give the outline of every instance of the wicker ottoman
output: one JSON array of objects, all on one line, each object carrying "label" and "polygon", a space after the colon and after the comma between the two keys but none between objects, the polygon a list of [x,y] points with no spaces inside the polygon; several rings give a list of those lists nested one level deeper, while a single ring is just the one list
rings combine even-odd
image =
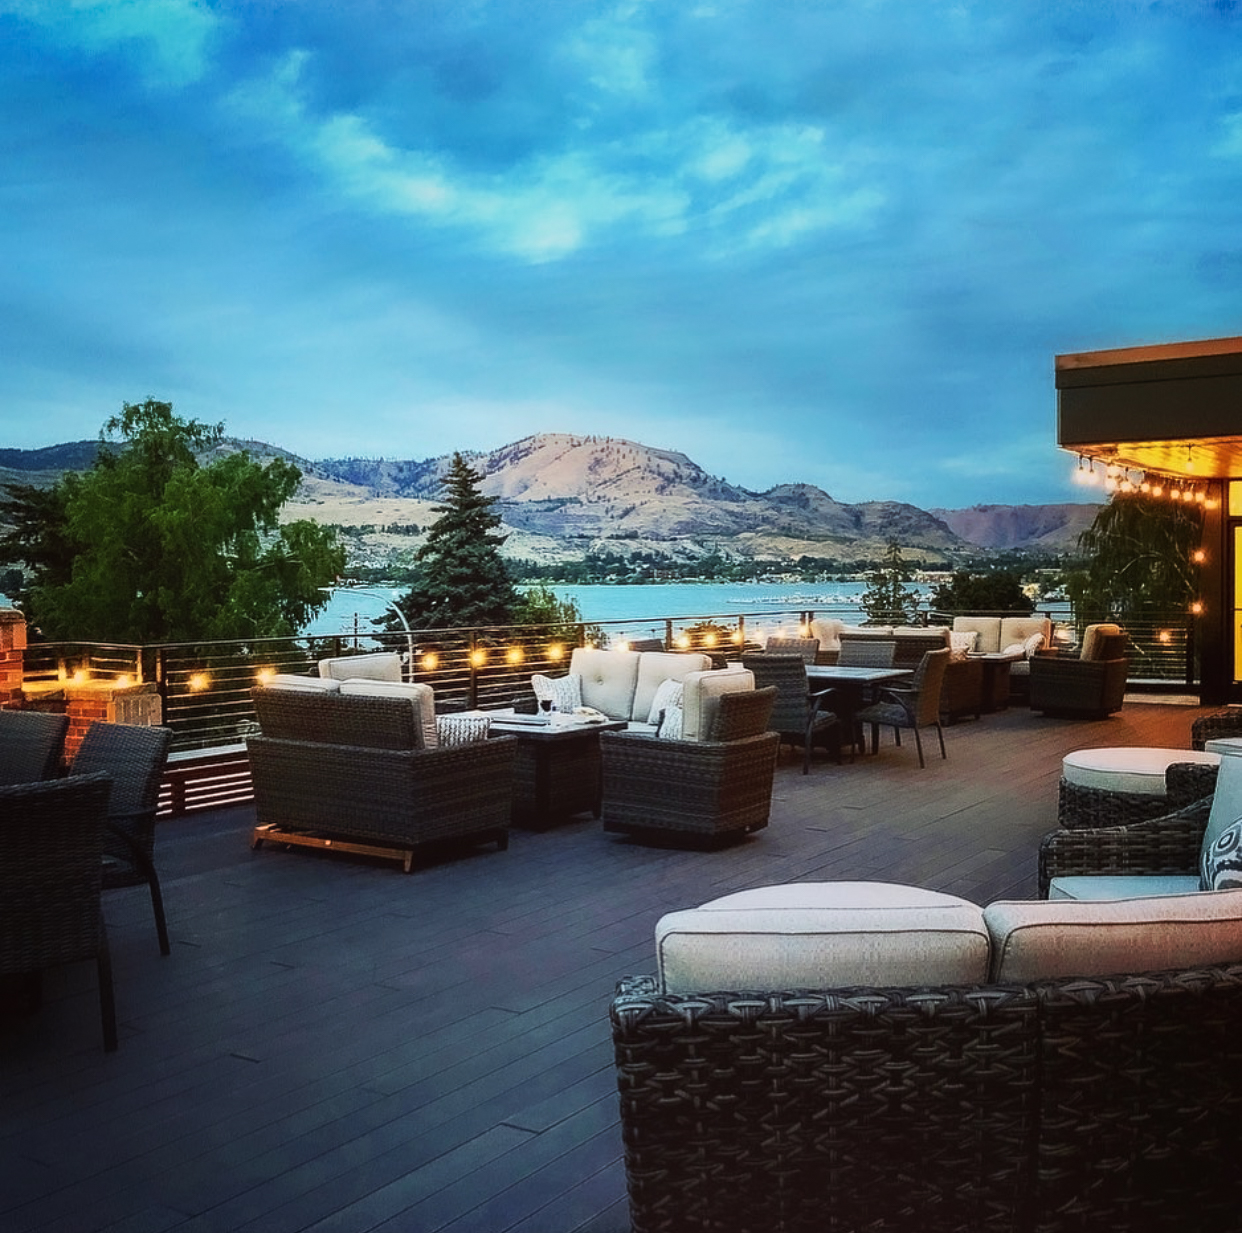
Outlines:
[{"label": "wicker ottoman", "polygon": [[1108,747],[1079,750],[1065,756],[1059,790],[1058,824],[1068,828],[1101,827],[1127,824],[1161,815],[1169,810],[1166,794],[1166,770],[1176,762],[1218,767],[1221,756],[1217,753],[1159,747]]}]

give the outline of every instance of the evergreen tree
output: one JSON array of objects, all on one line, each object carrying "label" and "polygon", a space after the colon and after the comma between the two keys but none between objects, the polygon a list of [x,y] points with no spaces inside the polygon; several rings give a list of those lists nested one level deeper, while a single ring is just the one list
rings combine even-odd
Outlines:
[{"label": "evergreen tree", "polygon": [[34,578],[24,601],[29,619],[47,638],[136,644],[294,635],[327,601],[320,589],[344,569],[344,553],[333,532],[306,520],[279,525],[279,509],[294,495],[302,475],[296,466],[278,458],[264,467],[242,450],[201,466],[197,453],[219,443],[223,428],[179,419],[170,404],[149,399],[142,404],[128,404],[106,423],[101,439],[115,435],[125,444],[118,451],[101,448],[88,472],[66,474],[50,491],[11,485],[1,509],[14,529],[0,541],[0,551],[31,566]]},{"label": "evergreen tree", "polygon": [[499,552],[508,537],[497,532],[502,520],[492,509],[498,498],[483,496],[478,488],[482,478],[457,452],[442,483],[447,494],[443,504],[432,507],[439,516],[429,529],[427,540],[415,556],[415,579],[407,593],[396,601],[413,629],[425,629],[511,624],[519,601],[510,571]]},{"label": "evergreen tree", "polygon": [[1031,613],[1034,604],[1023,590],[1020,578],[1016,573],[1006,570],[994,570],[983,572],[960,570],[953,573],[951,581],[935,588],[932,597],[932,605],[939,610],[950,612],[1008,612]]},{"label": "evergreen tree", "polygon": [[868,586],[859,601],[870,622],[888,624],[912,623],[917,612],[917,593],[906,588],[904,584],[912,578],[912,571],[904,560],[899,544],[894,540],[889,540],[881,566],[867,574]]}]

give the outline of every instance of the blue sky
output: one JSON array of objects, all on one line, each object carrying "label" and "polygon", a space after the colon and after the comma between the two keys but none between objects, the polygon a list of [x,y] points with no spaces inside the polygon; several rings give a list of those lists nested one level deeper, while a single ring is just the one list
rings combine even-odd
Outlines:
[{"label": "blue sky", "polygon": [[28,448],[93,436],[124,401],[172,400],[179,413],[307,455],[424,458],[457,449],[489,449],[541,430],[610,435],[684,452],[711,472],[755,490],[790,481],[813,482],[842,500],[898,499],[928,507],[1086,499],[1055,443],[1055,353],[1242,334],[1242,11],[1230,0],[629,0],[379,0],[200,3],[190,0],[0,0],[0,444]]}]

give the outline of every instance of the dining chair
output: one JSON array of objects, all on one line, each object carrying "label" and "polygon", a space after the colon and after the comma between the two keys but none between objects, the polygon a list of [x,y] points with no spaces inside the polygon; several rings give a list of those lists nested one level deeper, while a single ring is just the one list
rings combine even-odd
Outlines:
[{"label": "dining chair", "polygon": [[856,718],[859,724],[870,724],[872,754],[878,751],[878,733],[881,726],[893,726],[897,746],[901,746],[901,730],[905,728],[914,731],[920,767],[925,767],[920,728],[934,726],[937,731],[942,757],[946,757],[943,733],[940,717],[940,694],[951,651],[945,649],[925,652],[908,685],[882,687],[875,702],[857,712]]},{"label": "dining chair", "polygon": [[814,664],[818,655],[819,645],[819,638],[773,636],[766,640],[764,649],[765,653],[776,654],[798,654],[806,664]]},{"label": "dining chair", "polygon": [[22,977],[33,983],[35,1006],[43,969],[92,957],[96,962],[104,1047],[109,1053],[118,1047],[110,955],[101,905],[103,840],[111,781],[106,774],[88,774],[0,788],[0,974]]},{"label": "dining chair", "polygon": [[892,639],[866,637],[852,638],[848,634],[841,637],[837,663],[842,666],[869,667],[892,667],[896,650],[896,642]]},{"label": "dining chair", "polygon": [[57,775],[69,722],[68,716],[31,710],[0,709],[0,784],[30,783],[51,778]]},{"label": "dining chair", "polygon": [[782,741],[801,745],[803,750],[803,774],[808,773],[812,746],[816,744],[832,749],[837,761],[841,762],[840,718],[828,705],[836,695],[834,689],[810,690],[805,661],[797,654],[773,654],[766,652],[742,656],[743,666],[754,674],[756,690],[773,686],[778,690],[768,729],[780,734]]},{"label": "dining chair", "polygon": [[169,955],[170,948],[160,884],[154,861],[155,818],[159,792],[172,732],[170,728],[97,722],[89,727],[71,764],[74,775],[106,772],[113,780],[103,852],[103,890],[145,885],[149,888],[161,954]]}]

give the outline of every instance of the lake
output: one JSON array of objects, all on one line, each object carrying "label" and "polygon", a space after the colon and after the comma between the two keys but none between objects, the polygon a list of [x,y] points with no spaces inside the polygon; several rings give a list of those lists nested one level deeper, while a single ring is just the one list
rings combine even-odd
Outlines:
[{"label": "lake", "polygon": [[[551,589],[560,597],[574,600],[586,622],[634,621],[638,626],[677,618],[726,617],[765,612],[788,614],[787,624],[792,624],[793,614],[805,610],[826,610],[851,622],[863,618],[857,602],[867,587],[864,583],[673,583],[638,585],[554,585]],[[342,588],[333,592],[327,607],[303,632],[317,636],[369,631],[371,619],[385,615],[387,602],[404,593],[404,588],[375,587],[362,591]]]}]

